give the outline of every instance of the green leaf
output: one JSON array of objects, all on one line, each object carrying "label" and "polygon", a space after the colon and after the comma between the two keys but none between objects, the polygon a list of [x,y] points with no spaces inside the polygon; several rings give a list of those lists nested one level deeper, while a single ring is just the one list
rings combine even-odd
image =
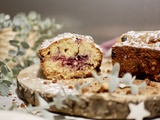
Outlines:
[{"label": "green leaf", "polygon": [[5,62],[9,62],[11,60],[9,58],[5,58]]},{"label": "green leaf", "polygon": [[13,56],[12,61],[16,63],[18,63],[18,59],[17,56]]},{"label": "green leaf", "polygon": [[120,65],[119,63],[115,63],[112,70],[111,75],[118,76],[119,75]]},{"label": "green leaf", "polygon": [[38,98],[39,106],[45,109],[49,109],[49,104],[38,94],[36,94],[37,100]]},{"label": "green leaf", "polygon": [[23,67],[21,64],[17,64],[14,69],[18,69],[17,70],[24,68]]},{"label": "green leaf", "polygon": [[51,28],[51,21],[48,17],[44,22],[45,27],[47,30],[50,26]]},{"label": "green leaf", "polygon": [[5,21],[3,24],[4,28],[9,27],[11,25],[11,21]]},{"label": "green leaf", "polygon": [[114,92],[119,85],[120,81],[120,78],[118,77],[120,68],[120,64],[119,63],[115,63],[111,72],[109,76],[108,75],[109,83],[109,92]]},{"label": "green leaf", "polygon": [[16,56],[17,55],[17,51],[13,50],[9,50],[8,54],[11,56]]},{"label": "green leaf", "polygon": [[5,83],[1,83],[0,86],[0,92],[2,96],[7,96],[9,93],[9,88],[7,84]]},{"label": "green leaf", "polygon": [[19,69],[15,68],[16,69],[12,69],[13,75],[18,75],[19,71]]},{"label": "green leaf", "polygon": [[22,30],[21,29],[21,34],[26,34],[24,35],[28,34],[31,28],[30,25],[24,24],[25,25],[21,26]]},{"label": "green leaf", "polygon": [[12,78],[13,76],[13,72],[11,71],[7,73],[8,78]]},{"label": "green leaf", "polygon": [[17,15],[17,17],[16,15],[13,19],[13,25],[16,26],[20,26],[22,22],[21,18]]},{"label": "green leaf", "polygon": [[58,109],[62,109],[63,107],[66,108],[67,107],[63,102],[66,98],[59,93],[61,92],[57,93],[58,94],[54,97],[53,98],[53,102],[49,103],[50,107],[52,105],[56,105],[54,106]]},{"label": "green leaf", "polygon": [[9,41],[10,45],[18,47],[19,45],[19,41],[17,40],[11,40]]},{"label": "green leaf", "polygon": [[132,75],[130,73],[126,73],[122,78],[123,83],[128,84],[126,85],[131,85],[133,81],[132,80]]},{"label": "green leaf", "polygon": [[120,79],[116,76],[111,75],[108,77],[109,81],[109,91],[110,93],[114,92],[119,85],[120,81]]},{"label": "green leaf", "polygon": [[33,61],[29,60],[25,60],[24,62],[24,66],[27,67],[33,64]]},{"label": "green leaf", "polygon": [[28,15],[28,18],[31,20],[35,20],[37,17],[37,13],[35,11],[31,11]]},{"label": "green leaf", "polygon": [[5,66],[1,66],[1,72],[5,75],[7,75],[8,71],[7,67]]},{"label": "green leaf", "polygon": [[74,101],[79,102],[80,100],[76,95],[72,95],[70,93],[69,96],[68,94],[66,98]]},{"label": "green leaf", "polygon": [[4,19],[7,20],[11,19],[10,18],[10,15],[5,15]]},{"label": "green leaf", "polygon": [[28,49],[29,48],[29,44],[26,42],[21,42],[21,44],[24,49]]},{"label": "green leaf", "polygon": [[5,14],[3,13],[1,14],[0,15],[0,23],[3,23],[5,20]]},{"label": "green leaf", "polygon": [[[15,31],[13,32],[20,31],[20,27],[18,26],[12,26],[12,30]],[[16,36],[17,36],[17,35],[16,34]]]},{"label": "green leaf", "polygon": [[42,110],[41,112],[44,118],[48,120],[54,120],[53,117],[53,116],[50,111],[49,113],[47,110]]},{"label": "green leaf", "polygon": [[138,86],[137,85],[133,85],[132,83],[131,88],[131,94],[136,95],[138,92]]},{"label": "green leaf", "polygon": [[0,61],[0,66],[4,65],[6,64],[2,61]]},{"label": "green leaf", "polygon": [[19,51],[18,51],[17,55],[20,56],[21,56],[25,55],[25,51],[21,50]]},{"label": "green leaf", "polygon": [[4,81],[0,79],[0,83],[2,83]]},{"label": "green leaf", "polygon": [[142,89],[146,89],[146,85],[147,87],[146,82],[142,82],[138,87]]},{"label": "green leaf", "polygon": [[7,84],[9,86],[13,84],[13,82],[9,80],[3,80],[3,83]]},{"label": "green leaf", "polygon": [[14,107],[15,109],[17,105],[14,103],[8,108],[8,110],[13,111],[14,109]]}]

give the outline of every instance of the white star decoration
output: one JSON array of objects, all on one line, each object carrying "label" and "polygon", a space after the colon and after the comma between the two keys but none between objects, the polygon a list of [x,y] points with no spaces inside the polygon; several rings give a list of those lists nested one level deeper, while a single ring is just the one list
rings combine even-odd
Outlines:
[{"label": "white star decoration", "polygon": [[141,102],[137,105],[130,103],[129,106],[130,112],[128,116],[127,115],[127,119],[143,120],[143,118],[149,116],[150,114],[150,112],[146,110],[144,106],[144,102]]}]

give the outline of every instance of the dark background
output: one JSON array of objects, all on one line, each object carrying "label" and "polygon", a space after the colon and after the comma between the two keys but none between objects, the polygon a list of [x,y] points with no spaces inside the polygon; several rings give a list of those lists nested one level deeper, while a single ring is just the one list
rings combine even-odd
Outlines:
[{"label": "dark background", "polygon": [[57,23],[60,23],[64,25],[63,32],[73,32],[81,34],[87,34],[92,36],[98,44],[99,44],[105,41],[121,35],[123,33],[132,30],[158,30],[160,27],[160,0],[0,0],[0,13],[4,13],[9,14],[13,16],[19,12],[24,12],[28,13],[29,11],[33,10],[41,14],[42,17],[54,17]]}]

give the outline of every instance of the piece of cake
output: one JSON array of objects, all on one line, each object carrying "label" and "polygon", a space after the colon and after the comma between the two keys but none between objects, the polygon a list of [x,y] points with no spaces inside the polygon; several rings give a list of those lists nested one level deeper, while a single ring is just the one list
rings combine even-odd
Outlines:
[{"label": "piece of cake", "polygon": [[47,79],[67,79],[88,77],[91,76],[91,72],[95,69],[98,73],[101,64],[102,58],[102,52],[98,45],[94,43],[94,41],[92,37],[83,35],[80,35],[72,33],[63,33],[65,34],[61,34],[54,38],[45,40],[42,44],[39,51],[39,55],[41,63],[41,67]]},{"label": "piece of cake", "polygon": [[112,57],[113,64],[117,62],[120,63],[120,76],[123,76],[126,72],[130,72],[131,74],[136,76],[140,78],[148,78],[156,81],[160,81],[160,31],[130,31],[122,35],[112,47],[112,53],[111,57]]}]

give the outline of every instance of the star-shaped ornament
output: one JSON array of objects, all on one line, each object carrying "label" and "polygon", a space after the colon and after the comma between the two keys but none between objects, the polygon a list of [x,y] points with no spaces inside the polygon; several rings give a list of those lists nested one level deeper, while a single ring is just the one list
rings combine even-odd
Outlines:
[{"label": "star-shaped ornament", "polygon": [[138,105],[130,103],[129,106],[130,112],[128,116],[127,115],[127,119],[143,120],[143,118],[149,116],[150,114],[150,112],[145,109],[144,102],[140,102]]}]

